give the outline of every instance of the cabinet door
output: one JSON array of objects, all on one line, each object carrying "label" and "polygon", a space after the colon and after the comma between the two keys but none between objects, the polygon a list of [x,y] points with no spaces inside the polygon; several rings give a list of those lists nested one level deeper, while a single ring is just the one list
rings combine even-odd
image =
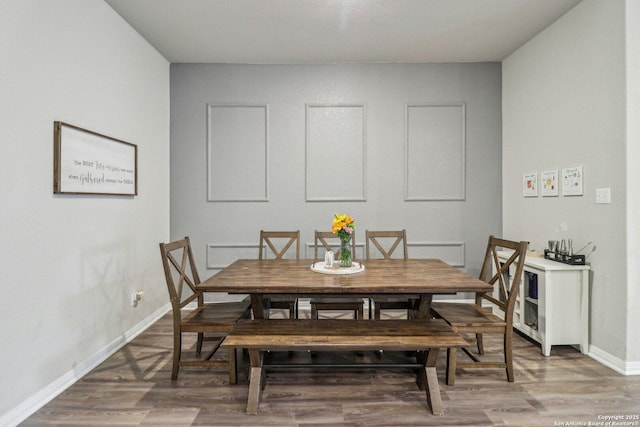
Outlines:
[{"label": "cabinet door", "polygon": [[579,272],[573,271],[557,271],[553,273],[552,282],[547,290],[546,302],[547,302],[546,312],[548,317],[552,317],[553,322],[548,325],[548,331],[550,344],[576,344],[581,342],[582,325],[580,320],[582,312],[581,307],[581,277]]}]

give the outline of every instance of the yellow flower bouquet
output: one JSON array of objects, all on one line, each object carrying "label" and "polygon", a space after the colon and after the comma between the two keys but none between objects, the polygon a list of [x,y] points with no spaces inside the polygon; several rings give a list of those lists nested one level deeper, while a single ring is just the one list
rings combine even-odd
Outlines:
[{"label": "yellow flower bouquet", "polygon": [[340,239],[341,244],[339,257],[340,259],[340,266],[345,267],[350,267],[352,263],[352,256],[350,242],[353,233],[355,229],[355,222],[353,218],[345,214],[340,214],[336,213],[332,222],[332,230]]}]

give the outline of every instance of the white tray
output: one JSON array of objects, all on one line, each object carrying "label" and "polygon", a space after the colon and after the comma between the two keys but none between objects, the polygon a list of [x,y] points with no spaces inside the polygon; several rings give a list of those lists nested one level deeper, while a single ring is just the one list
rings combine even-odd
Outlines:
[{"label": "white tray", "polygon": [[345,275],[354,274],[359,273],[365,270],[365,266],[357,262],[354,262],[351,267],[343,267],[335,266],[330,268],[325,266],[325,264],[322,260],[311,265],[311,270],[320,273],[324,274]]}]

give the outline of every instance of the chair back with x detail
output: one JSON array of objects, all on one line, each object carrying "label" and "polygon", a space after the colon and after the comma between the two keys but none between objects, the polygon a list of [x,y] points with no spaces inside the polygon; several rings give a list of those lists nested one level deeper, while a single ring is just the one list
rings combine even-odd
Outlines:
[{"label": "chair back with x detail", "polygon": [[[434,302],[431,308],[432,314],[436,317],[444,319],[456,332],[464,334],[475,334],[478,355],[474,354],[467,348],[463,348],[464,352],[472,361],[463,363],[457,361],[455,349],[448,349],[446,382],[452,386],[455,382],[456,368],[505,368],[509,383],[514,381],[514,375],[512,349],[513,333],[513,316],[523,272],[527,247],[527,241],[512,241],[490,236],[488,242],[479,278],[492,285],[494,289],[492,293],[476,293],[474,304],[460,303]],[[498,334],[502,336],[504,357],[502,361],[494,361],[484,360],[485,351],[483,341],[483,334]],[[510,251],[510,257],[505,261],[499,261],[498,251]],[[493,313],[490,307],[503,313],[499,315]],[[487,301],[489,306],[484,306],[482,301]]]},{"label": "chair back with x detail", "polygon": [[[197,289],[200,281],[188,236],[183,239],[168,243],[159,243],[165,277],[171,302],[174,334],[174,344],[172,374],[172,380],[177,379],[179,368],[183,366],[228,366],[230,383],[237,383],[235,350],[229,353],[229,360],[210,360],[223,340],[239,318],[251,318],[250,304],[247,300],[240,302],[210,303],[204,303],[204,294]],[[197,334],[196,355],[200,356],[202,349],[203,341],[215,341],[214,347],[205,357],[196,359],[182,360],[182,335],[189,332]],[[184,309],[194,301],[197,307],[190,311]]]},{"label": "chair back with x detail", "polygon": [[[259,259],[266,259],[272,256],[276,259],[282,259],[287,257],[289,249],[294,245],[295,259],[300,259],[300,231],[267,231],[261,230],[260,235]],[[265,249],[267,248],[271,249],[268,251]]]},{"label": "chair back with x detail", "polygon": [[[300,259],[300,231],[268,231],[260,230],[259,254],[258,259],[268,259],[272,258],[277,260],[291,258],[291,253],[295,254],[295,259]],[[289,311],[289,318],[298,318],[297,298],[275,297],[269,299],[269,303],[268,307],[275,309],[285,309]]]},{"label": "chair back with x detail", "polygon": [[[401,230],[387,231],[374,231],[366,230],[366,255],[367,259],[376,258],[380,257],[384,259],[401,258],[408,259],[408,252],[406,234],[406,229]],[[417,300],[417,296],[410,296],[405,298],[397,297],[376,297],[370,298],[370,311],[373,304],[373,317],[378,320],[381,318],[381,314],[383,310],[406,310],[408,318],[414,317]]]},{"label": "chair back with x detail", "polygon": [[[352,311],[356,319],[364,317],[364,300],[360,298],[332,297],[315,297],[310,299],[311,311],[311,318],[318,319],[318,311]],[[327,251],[331,250],[335,252],[336,259],[340,258],[340,240],[338,236],[331,231],[320,231],[316,230],[314,234],[314,262],[319,259],[318,249],[323,249]],[[356,246],[354,234],[350,240],[352,256],[352,260],[355,260]],[[338,239],[337,245],[332,246],[328,241]]]},{"label": "chair back with x detail", "polygon": [[[339,258],[340,252],[340,240],[338,236],[331,231],[320,231],[316,230],[314,234],[314,261],[319,259],[318,249],[323,249],[326,251],[334,251],[336,259]],[[356,256],[356,249],[355,236],[354,234],[350,240],[352,256],[352,260],[355,260]],[[339,241],[333,245],[327,240],[337,240]]]},{"label": "chair back with x detail", "polygon": [[383,259],[390,259],[394,257],[394,253],[398,248],[402,248],[402,258],[407,259],[408,257],[408,253],[406,235],[406,229],[393,231],[374,231],[366,230],[366,255],[367,259],[376,258],[372,246],[375,247]]}]

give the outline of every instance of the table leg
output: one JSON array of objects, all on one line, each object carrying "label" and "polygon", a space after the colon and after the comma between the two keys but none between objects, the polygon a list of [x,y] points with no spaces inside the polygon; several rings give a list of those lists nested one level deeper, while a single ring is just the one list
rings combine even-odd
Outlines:
[{"label": "table leg", "polygon": [[430,318],[430,309],[433,296],[432,294],[421,294],[419,304],[417,312],[417,318],[420,319]]},{"label": "table leg", "polygon": [[265,302],[265,297],[261,294],[251,294],[251,301],[254,319],[264,319],[269,318],[269,302]]}]

